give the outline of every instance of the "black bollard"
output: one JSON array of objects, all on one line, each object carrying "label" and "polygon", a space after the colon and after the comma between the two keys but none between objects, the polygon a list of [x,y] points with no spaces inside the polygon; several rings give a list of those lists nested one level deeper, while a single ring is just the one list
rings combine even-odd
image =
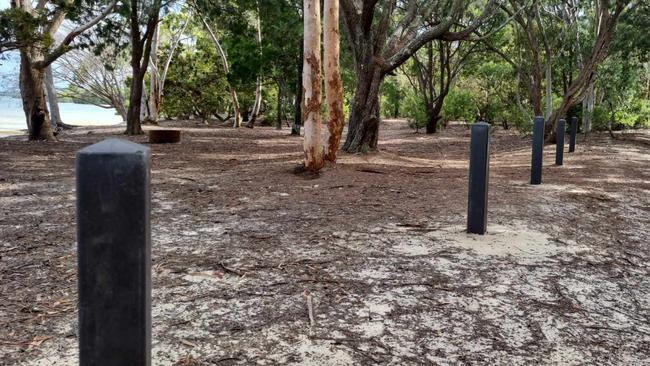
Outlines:
[{"label": "black bollard", "polygon": [[483,122],[479,122],[472,125],[471,134],[469,172],[468,206],[467,225],[467,232],[475,234],[485,234],[487,226],[487,212],[489,169],[490,133],[490,124]]},{"label": "black bollard", "polygon": [[572,117],[571,119],[570,134],[569,153],[571,153],[575,151],[576,142],[578,127],[578,118],[576,117]]},{"label": "black bollard", "polygon": [[556,129],[556,160],[555,165],[562,166],[563,164],[564,140],[565,134],[566,123],[564,119],[559,119]]},{"label": "black bollard", "polygon": [[151,364],[151,265],[150,224],[150,151],[147,147],[120,139],[108,139],[78,151],[76,161],[79,316],[79,358],[81,366],[107,366],[142,365],[147,366]]},{"label": "black bollard", "polygon": [[544,134],[545,122],[543,117],[538,116],[534,118],[533,135],[532,153],[531,172],[531,179],[530,183],[535,185],[537,184],[541,184],[542,176],[543,155],[544,141]]}]

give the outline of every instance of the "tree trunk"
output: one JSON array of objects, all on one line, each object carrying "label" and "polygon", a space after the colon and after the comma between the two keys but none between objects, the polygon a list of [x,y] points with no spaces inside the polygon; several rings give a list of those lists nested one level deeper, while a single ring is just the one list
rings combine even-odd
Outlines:
[{"label": "tree trunk", "polygon": [[302,81],[302,76],[300,72],[296,85],[295,95],[294,110],[294,119],[291,131],[291,135],[300,136],[300,132],[302,123],[302,96],[303,92]]},{"label": "tree trunk", "polygon": [[[255,99],[252,111],[252,115],[247,127],[253,128],[256,121],[261,108],[262,98],[262,78],[261,74],[258,74],[256,81]],[[261,30],[261,26],[259,4],[259,0],[257,3],[257,17],[256,21],[257,39],[258,46],[260,59],[262,58]]]},{"label": "tree trunk", "polygon": [[593,111],[594,111],[595,91],[594,83],[593,81],[588,85],[585,97],[583,101],[583,117],[582,115],[583,123],[583,131],[585,135],[590,132],[591,132]]},{"label": "tree trunk", "polygon": [[553,84],[552,77],[552,62],[550,57],[547,57],[546,62],[545,68],[546,88],[546,111],[545,116],[547,120],[550,117],[553,111],[553,95],[552,88]]},{"label": "tree trunk", "polygon": [[343,89],[340,71],[340,41],[339,18],[339,0],[325,0],[324,4],[325,10],[323,22],[324,30],[323,43],[325,62],[324,67],[326,98],[329,109],[329,120],[327,141],[325,141],[325,159],[332,162],[336,161],[344,124],[343,95]]},{"label": "tree trunk", "polygon": [[148,103],[148,99],[149,99],[147,95],[146,85],[144,81],[144,76],[143,79],[142,92],[142,96],[140,99],[141,106],[140,109],[140,121],[145,124],[150,122],[150,112]]},{"label": "tree trunk", "polygon": [[277,110],[276,127],[278,130],[282,129],[282,101],[283,87],[282,82],[278,82],[277,106]]},{"label": "tree trunk", "polygon": [[143,86],[144,73],[135,67],[133,67],[133,72],[128,112],[127,113],[127,125],[125,133],[128,135],[139,135],[144,133],[141,127],[141,113]]},{"label": "tree trunk", "polygon": [[141,108],[146,106],[146,99],[143,100],[144,86],[144,78],[148,67],[152,46],[152,40],[158,24],[161,0],[155,0],[153,7],[149,12],[144,35],[142,39],[140,30],[141,26],[138,12],[139,8],[138,0],[131,0],[130,7],[131,7],[130,22],[131,59],[132,75],[129,108],[127,114],[127,125],[125,134],[130,135],[138,135],[144,133],[141,126]]},{"label": "tree trunk", "polygon": [[534,71],[533,71],[531,87],[530,96],[533,107],[534,115],[537,116],[543,116],[542,97],[542,71],[536,66]]},{"label": "tree trunk", "polygon": [[[229,73],[229,65],[226,54],[219,40],[216,36],[212,29],[204,18],[201,19],[203,23],[215,45],[221,57],[224,71],[225,75]],[[236,128],[241,127],[242,117],[240,111],[240,107],[236,91],[230,82],[227,82],[228,87],[231,98],[234,117],[233,123],[233,127]]]},{"label": "tree trunk", "polygon": [[426,126],[426,134],[433,134],[437,132],[437,125],[441,118],[440,113],[441,113],[444,97],[445,96],[440,95],[434,104],[427,108],[427,116],[428,122]]},{"label": "tree trunk", "polygon": [[383,77],[381,73],[380,67],[372,61],[364,67],[357,68],[357,83],[354,96],[350,108],[350,113],[347,136],[343,148],[346,152],[353,153],[363,153],[377,149],[379,126],[379,90]]},{"label": "tree trunk", "polygon": [[55,132],[58,127],[62,127],[63,123],[62,119],[61,119],[57,96],[51,66],[47,66],[45,73],[45,81],[46,93],[50,114],[52,128]]},{"label": "tree trunk", "polygon": [[20,86],[22,101],[28,127],[30,141],[41,140],[56,141],[51,124],[46,102],[45,90],[44,86],[45,70],[34,68],[31,59],[26,50],[21,50],[20,81]]},{"label": "tree trunk", "polygon": [[[596,16],[595,24],[597,24],[597,35],[592,49],[592,53],[582,62],[582,66],[578,75],[569,86],[561,104],[551,115],[547,124],[546,130],[548,133],[547,141],[555,141],[555,134],[556,124],[560,117],[566,116],[568,110],[585,98],[585,94],[587,94],[587,109],[593,108],[593,103],[594,97],[593,86],[595,74],[598,67],[607,57],[609,49],[613,39],[618,20],[623,10],[626,6],[626,2],[617,2],[615,7],[612,11],[608,8],[606,0],[600,0],[603,4],[598,9]],[[585,124],[585,134],[590,126],[590,122]]]},{"label": "tree trunk", "polygon": [[159,119],[159,112],[161,91],[159,90],[160,82],[158,55],[158,50],[160,41],[159,28],[157,26],[153,36],[152,42],[151,59],[150,85],[149,89],[148,108],[149,111],[148,122],[156,124]]},{"label": "tree trunk", "polygon": [[324,164],[324,154],[322,142],[321,89],[322,85],[321,70],[321,51],[320,36],[321,32],[320,19],[320,0],[304,0],[304,47],[303,70],[304,106],[305,133],[303,145],[305,156],[305,169],[316,172],[320,170]]}]

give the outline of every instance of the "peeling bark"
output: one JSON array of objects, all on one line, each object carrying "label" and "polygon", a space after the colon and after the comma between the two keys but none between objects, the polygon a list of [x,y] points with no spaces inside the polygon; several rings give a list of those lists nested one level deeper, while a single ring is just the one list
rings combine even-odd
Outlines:
[{"label": "peeling bark", "polygon": [[322,141],[321,90],[322,81],[321,74],[321,51],[320,36],[321,32],[320,19],[320,0],[304,0],[304,57],[303,61],[304,115],[304,123],[305,133],[303,145],[305,156],[305,168],[310,171],[316,172],[320,170],[324,164],[324,154]]},{"label": "peeling bark", "polygon": [[337,152],[339,147],[344,125],[343,94],[343,89],[340,71],[340,41],[339,18],[339,5],[338,0],[325,0],[325,9],[323,23],[324,29],[323,40],[325,62],[324,66],[326,97],[329,109],[329,121],[327,138],[325,142],[325,159],[332,162],[336,162]]}]

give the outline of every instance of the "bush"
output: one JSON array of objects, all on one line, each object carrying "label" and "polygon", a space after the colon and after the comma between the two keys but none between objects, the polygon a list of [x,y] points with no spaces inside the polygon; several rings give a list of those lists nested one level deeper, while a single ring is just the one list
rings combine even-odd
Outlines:
[{"label": "bush", "polygon": [[424,102],[422,98],[417,95],[413,92],[411,92],[402,100],[402,115],[406,117],[408,121],[410,127],[417,131],[421,128],[425,127],[428,121]]},{"label": "bush", "polygon": [[454,88],[449,93],[445,99],[443,106],[443,114],[445,122],[455,120],[467,122],[473,121],[476,119],[478,111],[476,107],[477,105],[476,98],[470,90],[461,90]]}]

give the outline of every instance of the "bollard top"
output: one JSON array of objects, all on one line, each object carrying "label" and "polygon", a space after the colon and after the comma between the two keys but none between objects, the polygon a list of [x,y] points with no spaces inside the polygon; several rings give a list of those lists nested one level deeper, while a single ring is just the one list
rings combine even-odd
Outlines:
[{"label": "bollard top", "polygon": [[543,116],[537,116],[534,118],[534,122],[537,123],[539,121],[544,122],[545,120]]},{"label": "bollard top", "polygon": [[150,151],[149,147],[126,140],[115,138],[109,138],[79,150],[77,154],[80,155],[94,154],[101,155],[123,155],[138,154],[149,155]]},{"label": "bollard top", "polygon": [[473,128],[487,128],[489,129],[491,125],[488,123],[483,121],[479,121],[474,123],[470,126]]}]

